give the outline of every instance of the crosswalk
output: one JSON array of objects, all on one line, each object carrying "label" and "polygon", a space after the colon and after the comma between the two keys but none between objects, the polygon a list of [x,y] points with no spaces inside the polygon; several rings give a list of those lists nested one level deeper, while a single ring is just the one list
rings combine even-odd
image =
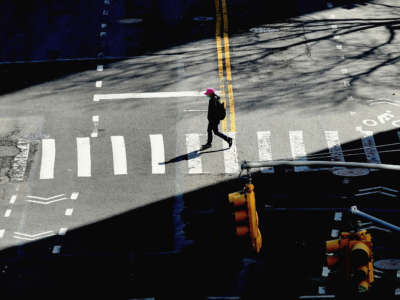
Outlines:
[{"label": "crosswalk", "polygon": [[[200,174],[211,173],[236,174],[240,172],[240,161],[238,156],[237,133],[226,133],[234,140],[231,148],[225,141],[217,139],[221,144],[222,148],[214,154],[205,156],[199,151],[201,147],[202,134],[189,133],[182,139],[186,146],[186,153],[187,174]],[[287,137],[291,155],[293,160],[305,161],[309,159],[340,161],[345,161],[345,156],[353,154],[344,154],[338,131],[324,131],[325,144],[321,145],[321,149],[326,149],[330,152],[315,154],[307,154],[303,130],[293,130],[288,132]],[[162,134],[150,134],[148,138],[149,144],[149,173],[157,175],[167,174],[168,170],[166,158],[165,139],[168,139]],[[90,146],[94,140],[88,137],[76,137],[76,177],[91,177],[99,174],[92,174],[93,164],[92,157],[97,149]],[[115,176],[127,175],[134,170],[128,170],[128,161],[133,158],[127,155],[127,149],[124,136],[111,136],[109,141],[110,145],[109,150],[112,161],[112,171]],[[39,179],[55,179],[55,169],[57,165],[57,161],[62,159],[57,156],[56,146],[61,147],[56,140],[47,138],[41,140],[41,155]],[[265,161],[274,159],[273,151],[278,151],[278,145],[272,146],[272,131],[258,131],[255,138],[257,142],[257,155],[254,159]],[[364,161],[374,163],[382,163],[372,132],[364,131],[360,139],[360,143],[365,154]],[[203,163],[210,159],[217,159],[223,160],[223,170],[205,170]],[[310,170],[307,166],[296,166],[294,172],[301,172]],[[260,170],[265,173],[274,173],[274,168],[270,167]],[[350,157],[347,161],[355,161]],[[248,156],[241,159],[249,159]],[[167,155],[171,155],[170,150]]]}]

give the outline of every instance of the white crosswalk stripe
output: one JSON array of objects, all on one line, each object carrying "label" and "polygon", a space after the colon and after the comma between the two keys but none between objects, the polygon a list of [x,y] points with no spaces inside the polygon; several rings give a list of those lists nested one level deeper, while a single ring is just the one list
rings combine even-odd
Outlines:
[{"label": "white crosswalk stripe", "polygon": [[[223,154],[224,171],[213,169],[211,173],[235,174],[240,172],[240,165],[238,159],[238,152],[235,133],[227,133],[227,135],[233,138],[233,143],[230,149],[226,142],[221,139],[223,151],[216,154],[203,156],[208,164],[209,159],[221,159]],[[204,174],[203,162],[200,150],[201,146],[201,134],[195,133],[185,134],[185,144],[186,142],[188,174]],[[77,177],[92,177],[91,144],[90,137],[76,137],[77,157]],[[166,169],[164,139],[163,134],[150,134],[151,170],[153,174],[166,174]],[[54,179],[54,173],[56,154],[56,143],[55,139],[43,139],[41,151],[40,179]],[[124,136],[111,136],[111,153],[113,160],[113,175],[128,175],[127,164],[128,158],[127,156]],[[303,131],[299,130],[289,131],[290,151],[294,160],[300,160],[305,161],[308,159],[304,140]],[[271,136],[271,131],[257,131],[257,145],[258,159],[261,161],[268,161],[273,159],[273,148]],[[324,133],[325,141],[332,161],[345,161],[345,159],[339,137],[338,131],[333,131],[326,130]],[[363,135],[361,139],[367,162],[372,163],[382,163],[375,142],[372,131],[363,131]],[[306,166],[297,166],[293,169],[297,172],[315,170]],[[273,167],[261,169],[262,173],[274,173],[275,171]],[[276,151],[280,150],[277,145]],[[400,140],[400,131],[398,134]]]},{"label": "white crosswalk stripe", "polygon": [[[272,155],[271,136],[271,132],[269,131],[261,131],[257,132],[258,147],[259,153],[259,160],[261,161],[265,161],[272,160]],[[266,168],[262,168],[261,171],[263,173],[274,173],[274,168],[272,167],[268,167]]]},{"label": "white crosswalk stripe", "polygon": [[198,151],[201,147],[200,136],[199,134],[186,134],[186,144],[188,156],[188,173],[191,174],[199,174],[203,173],[201,157],[199,155]]},{"label": "white crosswalk stripe", "polygon": [[370,163],[375,163],[380,164],[381,162],[380,156],[376,147],[376,146],[372,131],[362,131],[363,135],[364,135],[361,139],[365,154],[366,154],[367,162]]},{"label": "white crosswalk stripe", "polygon": [[81,138],[76,138],[77,144],[77,176],[80,177],[90,177],[91,175],[91,159],[90,142],[90,138],[88,137],[83,137]]},{"label": "white crosswalk stripe", "polygon": [[164,148],[163,135],[161,134],[153,134],[151,135],[150,136],[151,149],[152,167],[152,173],[155,174],[165,174],[165,159]]},{"label": "white crosswalk stripe", "polygon": [[[303,132],[301,131],[289,131],[289,137],[291,150],[293,159],[299,161],[305,161],[307,160],[307,156],[304,143],[303,136]],[[298,172],[305,171],[309,170],[309,167],[305,166],[298,166],[294,167],[294,172]]]},{"label": "white crosswalk stripe", "polygon": [[[232,146],[228,149],[224,151],[223,150],[224,157],[225,173],[228,174],[232,174],[239,173],[239,168],[237,152],[236,143],[235,133],[230,132],[232,133],[227,133],[227,136],[231,137],[233,140]],[[222,142],[223,144],[224,149],[225,148],[229,147],[228,143],[223,140]]]},{"label": "white crosswalk stripe", "polygon": [[344,158],[343,152],[340,144],[338,132],[336,131],[325,131],[325,136],[329,152],[330,152],[332,161],[345,161]]},{"label": "white crosswalk stripe", "polygon": [[111,136],[112,149],[113,155],[113,159],[114,175],[126,175],[127,173],[127,161],[126,156],[125,141],[123,136]]},{"label": "white crosswalk stripe", "polygon": [[52,179],[54,178],[54,174],[55,154],[56,154],[55,141],[54,139],[43,139],[42,142],[42,154],[40,172],[40,179]]}]

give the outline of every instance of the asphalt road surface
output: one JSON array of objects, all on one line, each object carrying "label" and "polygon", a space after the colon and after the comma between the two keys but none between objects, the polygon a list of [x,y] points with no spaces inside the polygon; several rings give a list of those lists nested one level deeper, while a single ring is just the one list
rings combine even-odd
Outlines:
[{"label": "asphalt road surface", "polygon": [[[99,297],[110,294],[115,299],[155,297],[166,298],[247,297],[251,299],[276,295],[284,299],[302,299],[306,296],[346,293],[327,286],[323,273],[325,252],[324,242],[353,227],[360,219],[340,210],[356,204],[361,210],[396,224],[400,189],[396,172],[370,170],[334,175],[338,170],[303,167],[254,170],[253,178],[264,244],[260,254],[250,253],[246,243],[236,240],[228,194],[242,189],[248,178],[239,176],[241,160],[325,160],[399,164],[400,127],[399,52],[399,5],[395,0],[310,2],[299,1],[269,9],[262,1],[251,3],[221,0],[211,4],[198,4],[189,10],[182,26],[166,24],[143,13],[149,8],[138,4],[139,15],[132,13],[136,6],[124,6],[122,1],[93,1],[80,7],[91,20],[61,11],[54,24],[70,23],[79,40],[75,41],[55,34],[59,42],[47,42],[58,49],[37,54],[48,61],[1,65],[2,85],[0,100],[0,240],[2,292],[10,299],[30,295],[57,297],[84,295]],[[200,151],[207,138],[207,100],[203,93],[209,87],[215,88],[227,107],[227,117],[219,128],[235,140],[232,148],[215,136],[212,148]],[[398,259],[398,235],[373,228],[376,261],[389,258]],[[384,273],[377,281],[369,297],[394,297],[398,283],[395,275]],[[1,57],[4,63],[10,54],[14,60],[33,60],[28,55],[12,56],[13,50],[8,48]]]}]

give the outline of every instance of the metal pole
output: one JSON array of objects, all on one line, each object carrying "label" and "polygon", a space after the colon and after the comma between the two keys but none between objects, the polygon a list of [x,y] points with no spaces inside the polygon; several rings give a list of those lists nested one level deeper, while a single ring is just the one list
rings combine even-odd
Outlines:
[{"label": "metal pole", "polygon": [[397,226],[380,219],[370,215],[366,213],[359,210],[358,209],[356,206],[352,206],[350,210],[351,213],[369,220],[384,226],[390,229],[395,231],[400,232],[400,227]]},{"label": "metal pole", "polygon": [[304,166],[329,167],[348,167],[359,168],[378,169],[396,171],[400,171],[400,166],[398,165],[369,163],[351,162],[324,161],[287,161],[281,160],[283,161],[243,161],[241,165],[241,170],[245,169],[248,170],[252,168],[273,167],[281,167]]}]

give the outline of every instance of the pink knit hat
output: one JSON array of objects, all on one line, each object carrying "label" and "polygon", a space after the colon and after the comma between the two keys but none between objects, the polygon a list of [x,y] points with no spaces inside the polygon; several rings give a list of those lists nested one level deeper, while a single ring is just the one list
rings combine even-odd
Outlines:
[{"label": "pink knit hat", "polygon": [[207,95],[211,95],[215,94],[215,90],[211,88],[208,88],[206,92],[203,94]]}]

